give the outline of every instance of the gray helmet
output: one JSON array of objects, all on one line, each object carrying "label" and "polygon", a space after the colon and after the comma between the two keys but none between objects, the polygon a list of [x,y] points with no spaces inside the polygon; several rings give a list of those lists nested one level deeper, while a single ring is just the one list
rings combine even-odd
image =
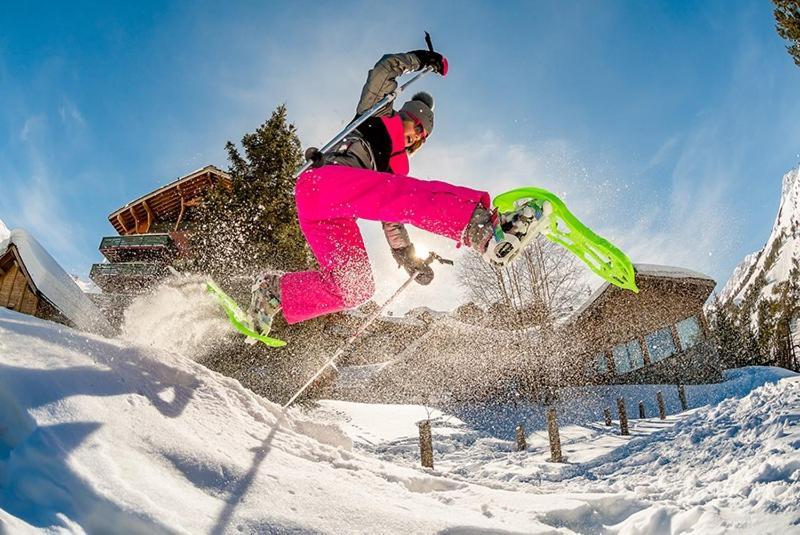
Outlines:
[{"label": "gray helmet", "polygon": [[431,135],[434,125],[434,100],[432,96],[425,92],[419,92],[414,95],[411,100],[405,103],[400,110],[400,114],[405,114],[410,116],[421,124],[425,130],[427,136]]}]

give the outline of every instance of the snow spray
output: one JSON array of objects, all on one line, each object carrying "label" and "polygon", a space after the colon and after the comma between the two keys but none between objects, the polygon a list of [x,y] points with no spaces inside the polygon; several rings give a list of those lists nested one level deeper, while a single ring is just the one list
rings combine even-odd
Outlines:
[{"label": "snow spray", "polygon": [[135,299],[124,313],[121,338],[140,345],[177,353],[195,360],[207,354],[220,341],[230,334],[229,324],[224,317],[220,315],[218,305],[206,292],[205,284],[206,278],[198,276],[180,276],[170,278],[150,292]]}]

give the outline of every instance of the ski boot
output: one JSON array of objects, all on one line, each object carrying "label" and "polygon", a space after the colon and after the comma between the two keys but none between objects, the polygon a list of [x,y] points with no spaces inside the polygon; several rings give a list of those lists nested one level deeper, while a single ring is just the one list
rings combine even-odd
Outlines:
[{"label": "ski boot", "polygon": [[482,255],[486,252],[488,245],[494,234],[494,230],[491,224],[494,212],[478,204],[474,210],[472,215],[462,235],[461,240],[463,244],[470,247],[477,252]]},{"label": "ski boot", "polygon": [[274,318],[281,310],[280,295],[280,279],[284,273],[271,271],[265,271],[257,275],[251,288],[251,298],[248,310],[248,316],[253,330],[259,332],[264,336],[268,335],[271,329]]},{"label": "ski boot", "polygon": [[510,264],[523,249],[539,234],[546,230],[553,210],[551,203],[541,199],[530,198],[528,199],[521,199],[515,203],[515,209],[505,212],[499,212],[495,209],[491,214],[491,226],[493,234],[483,254],[484,259],[495,265],[502,266]]}]

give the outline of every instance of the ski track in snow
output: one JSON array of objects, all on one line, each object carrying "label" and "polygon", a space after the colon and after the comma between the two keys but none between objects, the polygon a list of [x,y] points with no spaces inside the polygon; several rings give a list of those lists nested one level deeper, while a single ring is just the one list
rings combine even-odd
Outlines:
[{"label": "ski track in snow", "polygon": [[[598,423],[572,423],[561,428],[567,464],[546,463],[546,436],[532,423],[527,452],[514,453],[508,440],[479,427],[469,414],[461,418],[435,411],[436,470],[418,469],[415,421],[428,416],[424,407],[327,402],[307,415],[297,409],[286,411],[243,388],[239,383],[164,348],[86,334],[0,308],[0,533],[556,533],[788,533],[800,531],[800,379],[766,369],[741,370],[714,395],[735,394],[734,398],[660,421],[634,421],[632,438],[623,438]],[[702,400],[700,390],[689,394]]]}]

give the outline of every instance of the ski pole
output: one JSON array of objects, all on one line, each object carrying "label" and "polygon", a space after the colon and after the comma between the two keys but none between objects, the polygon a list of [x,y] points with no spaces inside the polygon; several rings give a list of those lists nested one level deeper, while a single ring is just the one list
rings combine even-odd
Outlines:
[{"label": "ski pole", "polygon": [[[405,83],[398,87],[375,104],[350,123],[338,134],[324,146],[320,149],[312,147],[306,150],[305,155],[306,160],[295,173],[295,178],[315,164],[315,159],[329,151],[340,142],[355,129],[385,106],[397,99],[402,92],[413,83],[429,72],[433,70],[431,67],[425,67],[413,77]],[[425,41],[430,51],[434,51],[429,33],[425,32]]]},{"label": "ski pole", "polygon": [[[412,274],[377,311],[373,312],[349,338],[344,343],[290,399],[283,406],[284,410],[288,407],[315,381],[319,378],[326,369],[330,366],[336,369],[336,361],[345,351],[383,312],[416,278],[419,273],[418,271]],[[425,260],[424,264],[429,265],[435,260],[443,264],[453,265],[453,261],[444,258],[432,251]]]}]

